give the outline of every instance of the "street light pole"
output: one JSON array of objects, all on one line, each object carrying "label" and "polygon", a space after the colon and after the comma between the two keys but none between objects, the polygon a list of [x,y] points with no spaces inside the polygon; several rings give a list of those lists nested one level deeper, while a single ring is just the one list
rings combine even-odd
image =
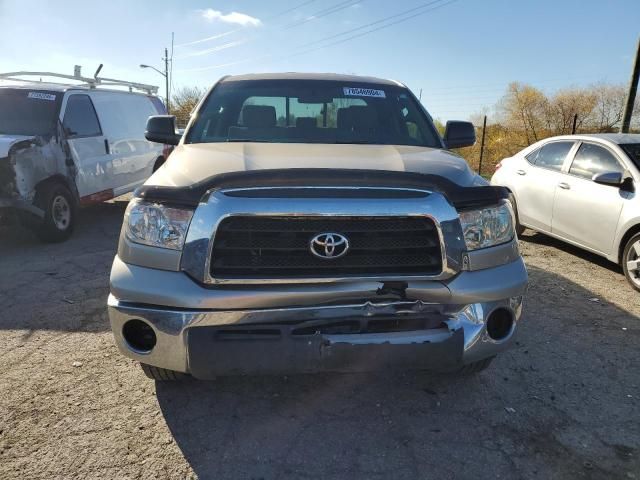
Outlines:
[{"label": "street light pole", "polygon": [[168,50],[169,49],[165,48],[165,57],[163,58],[165,66],[165,71],[163,72],[153,66],[144,64],[140,64],[140,68],[150,68],[165,77],[165,94],[167,114],[170,112],[169,82],[169,63]]}]

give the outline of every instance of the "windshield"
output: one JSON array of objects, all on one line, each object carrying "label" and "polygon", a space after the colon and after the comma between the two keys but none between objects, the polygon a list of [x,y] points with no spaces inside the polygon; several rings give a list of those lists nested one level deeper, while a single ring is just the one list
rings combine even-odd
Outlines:
[{"label": "windshield", "polygon": [[236,81],[224,82],[216,87],[206,100],[187,136],[186,143],[229,142],[233,141],[283,143],[293,142],[304,143],[346,143],[411,145],[441,148],[441,143],[434,126],[408,90],[398,86],[368,84],[358,85],[332,81],[302,80]]},{"label": "windshield", "polygon": [[0,88],[0,134],[26,135],[31,136],[41,135],[43,136],[55,134],[56,116],[61,95],[59,92],[37,90]]}]

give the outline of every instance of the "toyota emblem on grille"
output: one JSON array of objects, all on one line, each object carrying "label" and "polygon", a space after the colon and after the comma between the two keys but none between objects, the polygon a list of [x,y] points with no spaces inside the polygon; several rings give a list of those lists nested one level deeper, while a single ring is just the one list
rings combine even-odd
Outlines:
[{"label": "toyota emblem on grille", "polygon": [[324,259],[334,259],[339,258],[345,255],[349,249],[349,241],[345,236],[337,233],[321,233],[312,238],[309,246],[311,253],[317,257]]}]

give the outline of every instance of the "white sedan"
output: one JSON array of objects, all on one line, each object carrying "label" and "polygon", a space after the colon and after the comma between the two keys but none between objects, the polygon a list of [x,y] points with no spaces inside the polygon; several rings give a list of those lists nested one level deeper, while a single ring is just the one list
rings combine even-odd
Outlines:
[{"label": "white sedan", "polygon": [[557,238],[602,256],[620,265],[633,288],[640,291],[640,198],[638,191],[640,184],[640,134],[589,134],[551,137],[533,144],[512,157],[502,160],[496,167],[491,183],[509,188],[520,234],[526,227]]}]

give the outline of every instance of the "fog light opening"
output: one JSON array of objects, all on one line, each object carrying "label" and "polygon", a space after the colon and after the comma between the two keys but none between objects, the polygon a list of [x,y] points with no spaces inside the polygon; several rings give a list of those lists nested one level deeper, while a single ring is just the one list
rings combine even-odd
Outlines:
[{"label": "fog light opening", "polygon": [[504,308],[498,308],[489,315],[486,322],[486,328],[488,336],[492,339],[498,341],[508,337],[512,330],[514,321],[512,312]]},{"label": "fog light opening", "polygon": [[126,322],[123,327],[122,332],[124,338],[130,347],[136,351],[143,353],[149,353],[155,346],[157,341],[155,332],[149,324],[141,320],[134,319]]}]

